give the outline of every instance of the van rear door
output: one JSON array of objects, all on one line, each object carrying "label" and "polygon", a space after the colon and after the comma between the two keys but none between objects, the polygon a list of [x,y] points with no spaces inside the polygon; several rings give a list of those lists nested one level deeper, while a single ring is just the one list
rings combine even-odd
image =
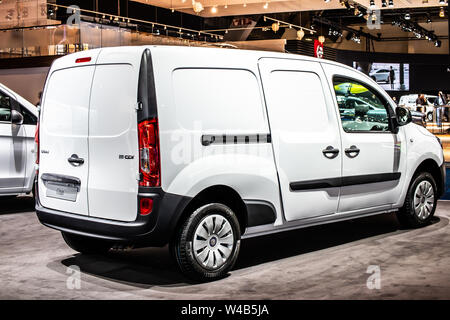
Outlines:
[{"label": "van rear door", "polygon": [[40,130],[40,161],[38,185],[40,202],[44,207],[84,215],[89,215],[88,208],[87,186],[89,161],[88,154],[88,120],[90,91],[95,65],[63,68],[52,72],[48,80],[44,94]]},{"label": "van rear door", "polygon": [[92,86],[89,116],[89,180],[88,184],[89,204],[89,216],[124,221],[135,221],[137,213],[137,201],[139,164],[137,122],[137,114],[136,110],[137,98],[138,69],[130,64],[97,64]]}]

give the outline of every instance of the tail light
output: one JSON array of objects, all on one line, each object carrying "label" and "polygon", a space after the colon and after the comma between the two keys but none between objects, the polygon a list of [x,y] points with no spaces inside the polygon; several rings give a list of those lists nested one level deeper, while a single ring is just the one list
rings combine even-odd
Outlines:
[{"label": "tail light", "polygon": [[138,124],[139,144],[139,157],[141,178],[139,184],[140,186],[149,187],[155,187],[160,186],[160,162],[159,139],[158,121],[156,117],[142,122]]},{"label": "tail light", "polygon": [[139,205],[139,214],[142,215],[147,215],[151,213],[153,208],[153,199],[149,198],[140,198]]},{"label": "tail light", "polygon": [[35,147],[34,148],[36,156],[35,157],[35,163],[38,164],[39,164],[39,156],[40,152],[39,139],[39,122],[38,122],[36,127],[35,136],[35,140],[34,138],[35,143]]}]

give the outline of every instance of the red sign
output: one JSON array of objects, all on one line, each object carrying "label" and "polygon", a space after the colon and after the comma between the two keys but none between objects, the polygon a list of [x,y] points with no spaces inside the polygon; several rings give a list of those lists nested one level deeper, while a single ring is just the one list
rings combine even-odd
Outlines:
[{"label": "red sign", "polygon": [[323,58],[324,50],[323,43],[319,42],[318,40],[314,40],[314,56],[318,58]]}]

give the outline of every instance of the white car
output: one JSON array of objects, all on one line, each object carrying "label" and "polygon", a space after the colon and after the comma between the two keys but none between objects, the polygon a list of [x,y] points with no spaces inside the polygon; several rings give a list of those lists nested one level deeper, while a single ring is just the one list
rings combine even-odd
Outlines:
[{"label": "white car", "polygon": [[7,196],[15,196],[22,193],[31,193],[34,186],[35,171],[34,167],[35,157],[33,153],[35,140],[34,142],[38,113],[36,107],[19,95],[0,83],[0,200]]},{"label": "white car", "polygon": [[[421,112],[425,113],[428,121],[433,121],[433,112],[435,108],[435,106],[437,102],[437,96],[429,95],[424,95],[427,101],[427,105],[422,108]],[[400,96],[399,105],[407,108],[411,110],[417,111],[417,106],[416,101],[419,95],[417,94],[412,94],[408,95]]]},{"label": "white car", "polygon": [[370,73],[369,75],[372,79],[378,83],[389,83],[390,81],[390,70],[388,69],[380,69]]},{"label": "white car", "polygon": [[[37,216],[44,225],[61,231],[65,242],[75,250],[84,253],[102,253],[117,244],[141,247],[169,245],[182,272],[193,278],[203,280],[221,278],[232,268],[238,255],[241,239],[376,214],[395,212],[403,225],[416,227],[428,224],[436,209],[437,200],[444,191],[445,176],[443,153],[439,140],[424,128],[411,123],[411,114],[406,108],[397,108],[387,93],[369,77],[349,67],[335,62],[288,54],[228,49],[163,46],[144,46],[95,49],[65,56],[53,62],[44,89],[38,142],[40,151],[36,204]],[[360,98],[390,116],[341,118],[338,103],[354,97]]]}]

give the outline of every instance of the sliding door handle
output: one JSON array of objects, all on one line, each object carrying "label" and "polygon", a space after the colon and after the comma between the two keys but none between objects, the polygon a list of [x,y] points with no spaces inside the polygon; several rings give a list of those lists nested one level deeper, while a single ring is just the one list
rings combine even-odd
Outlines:
[{"label": "sliding door handle", "polygon": [[361,150],[354,145],[353,145],[349,148],[345,149],[345,151],[346,155],[350,158],[354,158],[359,155],[360,151]]},{"label": "sliding door handle", "polygon": [[326,149],[322,150],[322,152],[326,158],[331,159],[333,159],[337,157],[339,153],[339,149],[336,149],[332,146],[328,146]]}]

